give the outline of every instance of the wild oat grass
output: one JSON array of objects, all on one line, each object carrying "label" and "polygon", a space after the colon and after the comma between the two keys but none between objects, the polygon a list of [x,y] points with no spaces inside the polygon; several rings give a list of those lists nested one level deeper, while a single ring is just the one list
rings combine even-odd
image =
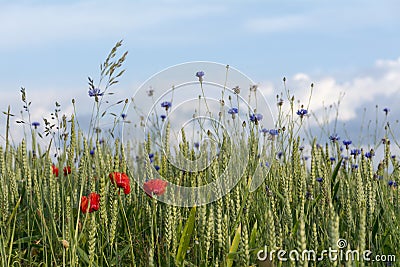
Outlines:
[{"label": "wild oat grass", "polygon": [[[307,113],[308,107],[301,106],[296,113],[295,98],[287,91],[287,100],[278,97],[277,105],[279,114],[275,132],[266,133],[264,144],[272,156],[267,164],[259,161],[257,135],[252,121],[247,121],[245,126],[253,131],[248,140],[242,140],[242,145],[250,147],[248,167],[238,183],[228,194],[212,203],[199,207],[187,208],[164,204],[146,194],[133,178],[138,176],[152,178],[154,174],[150,164],[159,166],[158,172],[171,183],[194,187],[213,181],[225,171],[227,179],[236,172],[226,167],[230,157],[224,144],[220,149],[220,159],[213,161],[208,169],[194,173],[183,172],[173,166],[164,155],[154,149],[156,140],[149,138],[145,147],[135,147],[138,156],[146,161],[146,171],[130,168],[130,152],[112,132],[102,134],[99,130],[103,95],[124,72],[120,70],[127,53],[116,59],[120,41],[113,49],[101,69],[101,79],[105,84],[101,92],[89,78],[90,92],[94,98],[94,111],[89,132],[85,135],[77,123],[75,114],[60,117],[59,110],[52,115],[56,122],[45,121],[45,130],[42,134],[30,120],[20,122],[29,128],[26,138],[16,145],[10,145],[8,127],[19,127],[10,124],[11,111],[5,112],[7,120],[6,143],[0,150],[0,261],[3,266],[253,266],[272,263],[257,260],[257,253],[263,249],[292,251],[316,250],[318,256],[327,248],[337,249],[338,239],[347,240],[347,249],[371,250],[374,255],[394,255],[399,259],[400,236],[399,197],[399,162],[390,152],[392,145],[388,134],[382,137],[383,158],[366,157],[366,152],[350,153],[358,147],[343,145],[338,139],[320,145],[314,137],[308,142],[302,139],[304,120],[311,119]],[[280,261],[275,255],[271,262],[276,266],[385,266],[396,262],[375,262],[335,260],[331,261],[326,257],[322,260]],[[165,141],[167,154],[180,149],[187,158],[197,158],[197,153],[183,132],[183,140],[178,147],[169,147],[169,125]],[[82,213],[80,206],[82,197],[94,191],[100,195],[100,210]],[[130,180],[129,194],[110,181],[109,173],[126,173]],[[265,180],[257,190],[251,192],[252,169],[261,164]],[[29,104],[25,90],[21,90],[25,112],[29,115]],[[44,133],[52,140],[47,147],[41,147],[35,140],[45,139]],[[118,103],[124,112],[127,100]],[[291,106],[286,114],[281,107],[285,105]],[[59,171],[58,176],[52,169],[53,164]],[[116,115],[114,129],[120,122]],[[148,154],[154,154],[151,164]],[[166,191],[170,198],[178,197]],[[311,148],[307,153],[303,146]],[[306,159],[306,153],[310,154],[310,159]],[[379,162],[377,168],[372,162]],[[56,156],[51,152],[56,148]]]}]

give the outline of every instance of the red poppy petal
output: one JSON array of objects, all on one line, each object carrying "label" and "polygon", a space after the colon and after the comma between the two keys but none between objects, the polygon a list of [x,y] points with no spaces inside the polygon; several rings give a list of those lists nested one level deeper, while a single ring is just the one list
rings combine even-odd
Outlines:
[{"label": "red poppy petal", "polygon": [[52,172],[57,178],[59,174],[59,170],[53,163],[52,168]]},{"label": "red poppy petal", "polygon": [[85,213],[88,211],[88,206],[89,202],[88,204],[89,201],[87,197],[86,196],[82,196],[81,199],[81,203],[80,207],[82,212]]},{"label": "red poppy petal", "polygon": [[97,211],[99,209],[100,201],[100,195],[96,193],[92,192],[89,196],[90,200],[90,212],[95,211]]},{"label": "red poppy petal", "polygon": [[130,186],[128,183],[124,188],[124,194],[129,194],[130,192]]},{"label": "red poppy petal", "polygon": [[159,179],[153,179],[144,183],[143,188],[148,195],[150,196],[153,194],[159,196],[165,193],[167,184],[167,181],[166,181]]}]

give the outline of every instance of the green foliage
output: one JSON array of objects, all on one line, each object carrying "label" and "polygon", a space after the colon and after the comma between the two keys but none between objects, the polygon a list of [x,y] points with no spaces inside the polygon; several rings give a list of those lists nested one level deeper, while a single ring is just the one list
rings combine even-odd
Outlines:
[{"label": "green foliage", "polygon": [[235,235],[232,241],[232,243],[230,247],[228,256],[227,257],[226,265],[227,267],[231,267],[233,265],[235,253],[237,252],[239,245],[241,237],[241,225],[239,225],[235,233]]},{"label": "green foliage", "polygon": [[[387,185],[390,180],[399,182],[399,161],[390,158],[390,145],[388,141],[384,144],[384,157],[378,167],[374,167],[373,161],[381,159],[350,156],[347,148],[340,155],[337,143],[331,142],[324,147],[317,145],[316,138],[300,139],[302,126],[307,117],[296,117],[294,110],[294,98],[287,93],[290,109],[286,115],[279,103],[279,118],[276,125],[280,132],[278,136],[264,141],[273,156],[268,166],[261,169],[265,181],[256,191],[250,191],[251,173],[260,163],[256,157],[257,141],[253,135],[241,145],[251,147],[247,171],[235,188],[221,199],[202,207],[192,208],[170,206],[157,202],[146,194],[134,181],[133,177],[146,175],[128,167],[126,150],[115,137],[114,143],[100,141],[101,133],[93,134],[101,117],[101,97],[95,97],[91,133],[84,135],[74,117],[61,116],[58,103],[52,115],[55,121],[45,120],[45,133],[49,135],[58,152],[53,160],[49,147],[43,150],[35,142],[38,132],[31,127],[30,119],[17,121],[28,125],[32,138],[28,148],[26,139],[13,147],[8,140],[10,109],[4,113],[7,117],[6,147],[0,147],[0,266],[82,266],[240,266],[247,263],[254,267],[257,262],[257,252],[266,247],[270,250],[282,249],[288,251],[301,248],[314,249],[318,254],[334,245],[337,238],[347,239],[349,249],[369,249],[376,255],[395,255],[399,259],[400,235],[400,218],[399,191],[397,187]],[[217,175],[226,171],[227,176],[235,174],[234,170],[226,170],[226,146],[221,146],[221,154],[225,159],[213,161],[209,169],[198,173],[184,173],[177,169],[157,150],[154,158],[162,173],[169,181],[186,186],[199,186],[214,180]],[[126,57],[127,53],[116,59],[117,49],[122,45],[118,42],[102,65],[100,83],[105,81],[104,93],[125,71],[119,70]],[[125,172],[131,179],[131,191],[127,196],[109,181],[110,172]],[[92,192],[100,193],[100,209],[91,213],[82,213],[80,209],[81,198]],[[302,266],[329,266],[333,263],[325,261],[304,261]],[[337,266],[361,266],[369,263],[338,260]],[[186,154],[196,158],[196,152],[188,147],[186,140],[179,145]],[[25,112],[29,112],[30,103],[27,99],[26,90],[21,89]],[[153,149],[149,141],[144,152],[139,146],[136,151],[142,157]],[[310,146],[311,157],[307,162],[302,145]],[[277,266],[287,266],[274,255],[272,262]],[[52,164],[59,169],[58,178],[52,171]],[[63,167],[71,166],[71,172],[64,175]],[[95,90],[94,82],[90,77],[88,85]],[[384,262],[375,262],[373,266],[385,266]],[[329,157],[336,157],[336,163],[330,162]],[[282,152],[281,157],[275,157],[276,152]],[[89,152],[94,145],[94,153]]]},{"label": "green foliage", "polygon": [[183,232],[182,232],[179,246],[175,261],[178,266],[182,265],[186,255],[191,240],[194,227],[195,223],[196,210],[196,206],[193,206],[191,210],[190,214],[184,228]]}]

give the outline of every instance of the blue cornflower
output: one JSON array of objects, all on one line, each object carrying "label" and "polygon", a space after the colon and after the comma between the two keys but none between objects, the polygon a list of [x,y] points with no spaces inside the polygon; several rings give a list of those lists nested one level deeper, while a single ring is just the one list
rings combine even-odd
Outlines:
[{"label": "blue cornflower", "polygon": [[270,135],[273,136],[277,136],[279,133],[280,132],[276,129],[270,129],[269,132]]},{"label": "blue cornflower", "polygon": [[332,162],[333,162],[337,159],[335,157],[331,157],[328,159]]},{"label": "blue cornflower", "polygon": [[199,142],[195,142],[194,145],[195,148],[199,148],[200,145]]},{"label": "blue cornflower", "polygon": [[295,113],[300,116],[302,118],[306,115],[308,114],[308,110],[302,108]]},{"label": "blue cornflower", "polygon": [[388,182],[388,186],[392,187],[396,187],[399,185],[393,180],[389,180]]},{"label": "blue cornflower", "polygon": [[354,169],[358,169],[358,165],[356,164],[352,164],[351,168],[352,167]]},{"label": "blue cornflower", "polygon": [[280,159],[282,157],[283,153],[282,151],[281,151],[277,153],[278,158]]},{"label": "blue cornflower", "polygon": [[90,97],[101,96],[105,95],[104,94],[104,92],[101,92],[99,88],[93,88],[89,90],[88,93]]},{"label": "blue cornflower", "polygon": [[309,158],[309,156],[303,156],[303,160],[307,161]]},{"label": "blue cornflower", "polygon": [[32,126],[34,126],[35,130],[39,125],[40,127],[40,123],[38,122],[32,122]]},{"label": "blue cornflower", "polygon": [[235,108],[231,108],[228,110],[228,114],[229,114],[233,115],[238,113],[238,108],[233,107]]},{"label": "blue cornflower", "polygon": [[202,77],[203,77],[205,73],[203,71],[200,71],[196,72],[196,77],[199,77],[197,78],[202,79]]},{"label": "blue cornflower", "polygon": [[262,132],[265,136],[269,131],[269,130],[265,128],[261,129],[260,132]]},{"label": "blue cornflower", "polygon": [[93,156],[95,152],[95,147],[92,147],[94,148],[90,150],[90,155],[92,155]]},{"label": "blue cornflower", "polygon": [[349,145],[353,143],[352,142],[351,140],[343,140],[343,144],[347,147],[345,148],[348,149]]},{"label": "blue cornflower", "polygon": [[386,114],[387,116],[390,111],[390,109],[386,107],[386,108],[383,109],[383,111],[385,112],[385,116]]},{"label": "blue cornflower", "polygon": [[372,152],[366,152],[365,155],[366,158],[372,158],[374,155],[374,153]]},{"label": "blue cornflower", "polygon": [[168,101],[165,101],[161,103],[161,107],[165,108],[167,111],[172,105],[172,103]]},{"label": "blue cornflower", "polygon": [[394,159],[396,158],[396,155],[391,155],[391,158]]},{"label": "blue cornflower", "polygon": [[151,163],[155,162],[154,161],[154,155],[155,154],[151,153],[147,156],[149,156],[150,162]]},{"label": "blue cornflower", "polygon": [[124,121],[127,116],[127,114],[123,113],[122,112],[121,116]]},{"label": "blue cornflower", "polygon": [[338,133],[337,135],[336,133],[332,135],[328,138],[333,142],[335,142],[340,140],[340,136],[339,138]]},{"label": "blue cornflower", "polygon": [[355,157],[361,153],[362,152],[358,149],[353,149],[350,151],[350,155],[354,155]]},{"label": "blue cornflower", "polygon": [[319,177],[315,179],[317,180],[316,181],[320,183],[323,182],[323,178]]},{"label": "blue cornflower", "polygon": [[154,166],[154,167],[156,170],[157,171],[161,168],[157,165]]},{"label": "blue cornflower", "polygon": [[164,115],[161,115],[160,117],[162,120],[163,122],[166,118],[166,115],[162,114]]},{"label": "blue cornflower", "polygon": [[259,121],[261,121],[263,119],[263,115],[261,114],[251,114],[250,117],[250,121],[254,122]]}]

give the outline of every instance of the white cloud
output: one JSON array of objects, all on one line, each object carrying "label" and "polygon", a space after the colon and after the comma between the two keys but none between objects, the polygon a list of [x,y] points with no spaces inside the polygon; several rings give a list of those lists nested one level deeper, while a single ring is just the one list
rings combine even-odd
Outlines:
[{"label": "white cloud", "polygon": [[[340,98],[338,119],[343,122],[353,120],[357,118],[361,119],[362,115],[357,113],[364,108],[374,108],[376,103],[382,109],[385,107],[390,107],[394,110],[400,97],[400,58],[396,60],[378,60],[373,68],[369,72],[369,74],[360,74],[352,79],[344,82],[339,82],[340,78],[332,76],[316,77],[303,73],[298,73],[287,79],[287,86],[291,93],[295,95],[295,99],[301,104],[307,105],[310,97],[311,89],[311,83],[314,83],[310,105],[310,110],[321,121],[322,117],[326,115],[325,110],[326,108],[329,112],[330,106],[336,107]],[[260,87],[264,94],[269,100],[271,107],[275,107],[275,96],[278,92],[278,89],[273,90],[274,86],[267,82],[265,87]],[[325,122],[331,122],[335,119],[336,114],[333,108],[328,117],[324,117]],[[311,126],[316,124],[313,118],[310,118]],[[274,88],[282,88],[281,83]],[[289,106],[286,102],[286,109]]]},{"label": "white cloud", "polygon": [[376,67],[387,69],[385,68],[394,68],[395,70],[399,70],[400,68],[400,57],[396,60],[377,60],[376,63]]},{"label": "white cloud", "polygon": [[[316,116],[320,122],[328,123],[334,121],[336,115],[333,109],[327,117],[324,110],[329,110],[330,105],[335,106],[342,95],[338,119],[342,122],[348,122],[360,120],[362,116],[359,112],[364,108],[374,109],[376,103],[381,111],[385,106],[391,109],[391,116],[398,116],[400,110],[396,111],[400,97],[400,58],[393,60],[377,60],[375,65],[366,73],[361,71],[353,78],[343,82],[341,77],[331,76],[316,77],[305,73],[298,73],[288,78],[286,84],[290,94],[294,94],[296,101],[295,109],[299,108],[296,103],[307,105],[311,92],[309,84],[313,83],[314,87],[309,108],[310,112]],[[93,101],[87,95],[87,91],[82,89],[58,88],[30,88],[27,92],[29,101],[32,101],[31,120],[42,122],[42,117],[48,117],[53,110],[55,101],[60,100],[64,112],[69,115],[73,112],[71,101],[72,97],[77,100],[78,115],[85,115],[90,114]],[[259,88],[266,98],[276,118],[276,96],[282,88],[282,83],[276,84],[269,81],[259,82]],[[8,104],[3,103],[0,107],[1,111],[5,111],[9,103],[14,114],[19,115],[19,111],[22,107],[20,96],[17,92],[5,92],[1,95],[7,100]],[[15,139],[18,140],[21,135],[21,130],[17,125],[13,125]],[[123,91],[112,97],[125,99],[127,91]],[[0,131],[4,133],[5,116],[2,116],[0,123]],[[316,120],[311,116],[308,120],[311,126],[316,126]],[[289,108],[287,100],[283,107]]]}]

